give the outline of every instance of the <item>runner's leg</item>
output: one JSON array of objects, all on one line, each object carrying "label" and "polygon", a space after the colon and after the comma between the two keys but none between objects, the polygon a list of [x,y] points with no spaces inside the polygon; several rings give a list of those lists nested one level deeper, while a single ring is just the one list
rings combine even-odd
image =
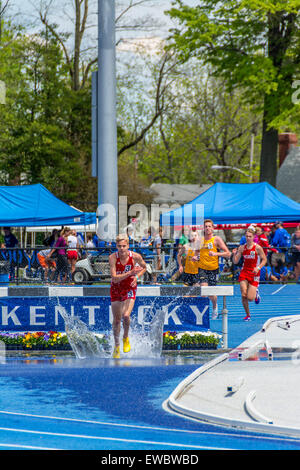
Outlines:
[{"label": "runner's leg", "polygon": [[256,297],[257,287],[250,284],[248,286],[247,295],[248,301],[252,301],[255,300]]},{"label": "runner's leg", "polygon": [[111,303],[113,318],[113,322],[112,326],[114,338],[115,346],[116,347],[120,345],[120,332],[122,316],[122,311],[123,303],[119,301],[115,301]]},{"label": "runner's leg", "polygon": [[248,290],[249,284],[247,280],[243,280],[241,281],[240,282],[240,288],[242,300],[242,302],[246,315],[245,319],[250,317],[250,312],[248,300]]},{"label": "runner's leg", "polygon": [[123,322],[124,338],[127,338],[129,333],[130,321],[130,315],[133,309],[135,301],[135,299],[126,299],[126,300],[122,302],[122,314]]}]

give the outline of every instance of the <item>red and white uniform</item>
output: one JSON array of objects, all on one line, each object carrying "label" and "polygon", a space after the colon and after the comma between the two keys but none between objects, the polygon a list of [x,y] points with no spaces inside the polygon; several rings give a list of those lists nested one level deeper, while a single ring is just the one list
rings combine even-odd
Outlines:
[{"label": "red and white uniform", "polygon": [[254,245],[248,250],[247,245],[244,245],[244,249],[242,255],[244,260],[241,271],[239,277],[239,282],[243,280],[247,280],[250,284],[256,287],[259,285],[260,275],[260,270],[257,274],[252,271],[260,264],[260,258],[256,251],[256,244],[252,244]]},{"label": "red and white uniform", "polygon": [[[133,287],[132,288],[131,284],[133,280],[133,276],[130,276],[118,283],[111,282],[111,286],[110,290],[111,300],[112,302],[117,301],[124,301],[128,299],[136,299],[136,294],[137,286]],[[132,270],[135,264],[133,259],[133,255],[130,250],[128,253],[128,258],[126,263],[124,266],[121,262],[118,252],[116,254],[117,259],[116,260],[116,275],[123,274]]]},{"label": "red and white uniform", "polygon": [[266,256],[268,255],[268,251],[277,252],[277,250],[271,247],[270,248],[269,242],[267,237],[263,232],[262,234],[258,236],[258,238],[257,242],[263,249]]}]

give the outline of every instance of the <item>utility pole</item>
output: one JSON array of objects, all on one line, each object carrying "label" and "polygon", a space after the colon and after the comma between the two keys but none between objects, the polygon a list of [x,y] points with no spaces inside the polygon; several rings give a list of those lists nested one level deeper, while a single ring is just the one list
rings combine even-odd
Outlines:
[{"label": "utility pole", "polygon": [[98,0],[98,71],[93,76],[93,109],[92,113],[93,119],[93,134],[92,138],[93,144],[93,176],[98,177],[98,208],[97,212],[98,222],[98,227],[97,234],[100,239],[110,240],[114,239],[117,233],[118,221],[118,185],[117,152],[117,132],[116,109],[116,67],[115,46],[116,42],[115,37],[115,0]]}]

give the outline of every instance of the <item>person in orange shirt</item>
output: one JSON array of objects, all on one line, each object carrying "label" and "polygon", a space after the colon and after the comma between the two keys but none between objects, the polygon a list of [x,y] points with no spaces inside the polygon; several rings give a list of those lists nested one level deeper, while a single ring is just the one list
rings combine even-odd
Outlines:
[{"label": "person in orange shirt", "polygon": [[48,257],[51,251],[51,249],[44,249],[46,250],[42,250],[37,253],[37,256],[39,263],[44,270],[44,277],[45,281],[49,281],[49,269],[50,271],[53,267],[54,271],[56,267],[56,264],[54,260]]},{"label": "person in orange shirt", "polygon": [[[194,260],[195,254],[195,250],[199,247],[200,241],[198,235],[196,231],[192,231],[189,236],[189,242],[181,247],[178,253],[177,258],[179,269],[179,273],[183,275],[183,281],[185,285],[191,286],[199,284],[199,280],[198,269],[199,271],[198,260]],[[183,267],[183,258],[185,262]]]}]

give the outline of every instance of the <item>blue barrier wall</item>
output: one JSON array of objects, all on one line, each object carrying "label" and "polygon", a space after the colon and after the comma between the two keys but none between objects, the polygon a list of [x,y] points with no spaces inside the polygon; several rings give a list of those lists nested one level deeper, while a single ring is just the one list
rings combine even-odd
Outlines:
[{"label": "blue barrier wall", "polygon": [[[8,288],[6,296],[2,290],[0,300],[0,331],[44,331],[53,330],[64,331],[64,321],[61,313],[65,312],[70,315],[76,315],[94,331],[105,332],[111,329],[112,318],[110,297],[106,295],[99,296],[99,292],[107,295],[107,291],[91,287],[75,289],[71,287],[53,289],[49,288]],[[138,325],[148,325],[155,311],[163,309],[165,313],[165,330],[190,331],[205,330],[209,328],[209,302],[207,298],[195,297],[185,297],[177,295],[163,295],[159,289],[159,296],[156,290],[147,290],[143,289],[137,297],[133,311],[131,315]],[[169,294],[175,293],[169,290]]]}]

